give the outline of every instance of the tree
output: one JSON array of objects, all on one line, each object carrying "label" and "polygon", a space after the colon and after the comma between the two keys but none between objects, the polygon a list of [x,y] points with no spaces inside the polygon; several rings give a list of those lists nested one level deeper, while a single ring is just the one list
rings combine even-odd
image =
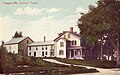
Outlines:
[{"label": "tree", "polygon": [[16,31],[13,37],[14,38],[18,38],[19,36],[19,35],[18,31]]},{"label": "tree", "polygon": [[20,32],[16,31],[13,37],[14,38],[18,38],[23,36],[21,30]]},{"label": "tree", "polygon": [[[107,36],[107,37],[110,41],[110,42],[114,48],[117,54],[117,65],[120,65],[120,49],[119,45],[120,41],[120,10],[119,5],[120,7],[120,2],[118,2],[115,0],[101,0],[97,2],[98,7],[97,5],[97,7],[91,7],[88,13],[87,14],[83,14],[79,20],[78,18],[78,26],[81,32],[81,34],[86,41],[87,43],[91,44],[95,44],[95,42],[98,42],[96,41],[101,40],[101,44],[105,43],[104,42],[104,37]],[[103,57],[103,56],[104,55],[100,56]]]},{"label": "tree", "polygon": [[23,37],[21,30],[19,33],[19,37]]},{"label": "tree", "polygon": [[9,54],[8,56],[7,50],[4,46],[4,42],[2,40],[2,45],[0,47],[0,66],[4,72],[5,69],[7,69],[11,68],[15,66],[15,63],[14,63],[12,58]]}]

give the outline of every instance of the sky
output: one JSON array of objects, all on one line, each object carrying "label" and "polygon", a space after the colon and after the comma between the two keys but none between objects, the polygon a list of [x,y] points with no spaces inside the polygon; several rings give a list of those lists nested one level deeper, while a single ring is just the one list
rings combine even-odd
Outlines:
[{"label": "sky", "polygon": [[77,26],[77,21],[80,17],[81,16],[80,13],[82,13],[80,12],[87,13],[89,4],[96,5],[97,0],[0,0],[0,41],[3,40],[6,42],[6,41],[10,40],[16,31],[22,31],[23,36],[28,36],[35,41],[42,41],[44,36],[46,36],[46,40],[54,40],[58,35],[58,33],[60,33],[64,31],[69,31],[69,28],[72,27],[73,27],[75,32],[76,30],[79,34],[79,30]]}]

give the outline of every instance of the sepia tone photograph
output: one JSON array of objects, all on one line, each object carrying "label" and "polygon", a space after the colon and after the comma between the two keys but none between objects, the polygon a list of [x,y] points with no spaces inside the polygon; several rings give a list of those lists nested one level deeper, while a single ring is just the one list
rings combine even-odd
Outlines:
[{"label": "sepia tone photograph", "polygon": [[120,0],[0,0],[0,75],[120,75]]}]

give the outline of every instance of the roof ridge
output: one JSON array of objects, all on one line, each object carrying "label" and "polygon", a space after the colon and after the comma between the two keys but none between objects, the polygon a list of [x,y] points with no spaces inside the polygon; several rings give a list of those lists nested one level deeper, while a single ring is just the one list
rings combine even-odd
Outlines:
[{"label": "roof ridge", "polygon": [[6,44],[17,44],[23,40],[27,38],[27,36],[22,36],[24,37],[13,38],[5,43]]},{"label": "roof ridge", "polygon": [[74,35],[79,38],[80,38],[81,35],[79,34],[75,31],[76,32],[64,31],[65,32],[60,34],[62,35],[58,35],[58,37],[53,40],[55,41],[56,40],[66,33],[70,33]]}]

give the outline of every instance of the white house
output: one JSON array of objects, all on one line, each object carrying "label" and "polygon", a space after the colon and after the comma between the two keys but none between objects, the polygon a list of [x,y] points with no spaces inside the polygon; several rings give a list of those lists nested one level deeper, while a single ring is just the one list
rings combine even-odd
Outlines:
[{"label": "white house", "polygon": [[45,41],[36,42],[32,43],[33,44],[28,45],[28,56],[39,57],[54,57],[54,41],[47,41],[43,40]]},{"label": "white house", "polygon": [[7,51],[15,54],[27,55],[27,46],[33,42],[33,40],[28,37],[24,36],[25,37],[13,38],[7,42],[6,41],[5,46],[7,50]]},{"label": "white house", "polygon": [[63,58],[76,59],[83,59],[83,53],[81,45],[81,36],[75,32],[73,32],[73,27],[70,27],[70,31],[63,31],[63,33],[60,33],[58,37],[55,39],[54,38],[55,46],[55,56],[59,58]]}]

